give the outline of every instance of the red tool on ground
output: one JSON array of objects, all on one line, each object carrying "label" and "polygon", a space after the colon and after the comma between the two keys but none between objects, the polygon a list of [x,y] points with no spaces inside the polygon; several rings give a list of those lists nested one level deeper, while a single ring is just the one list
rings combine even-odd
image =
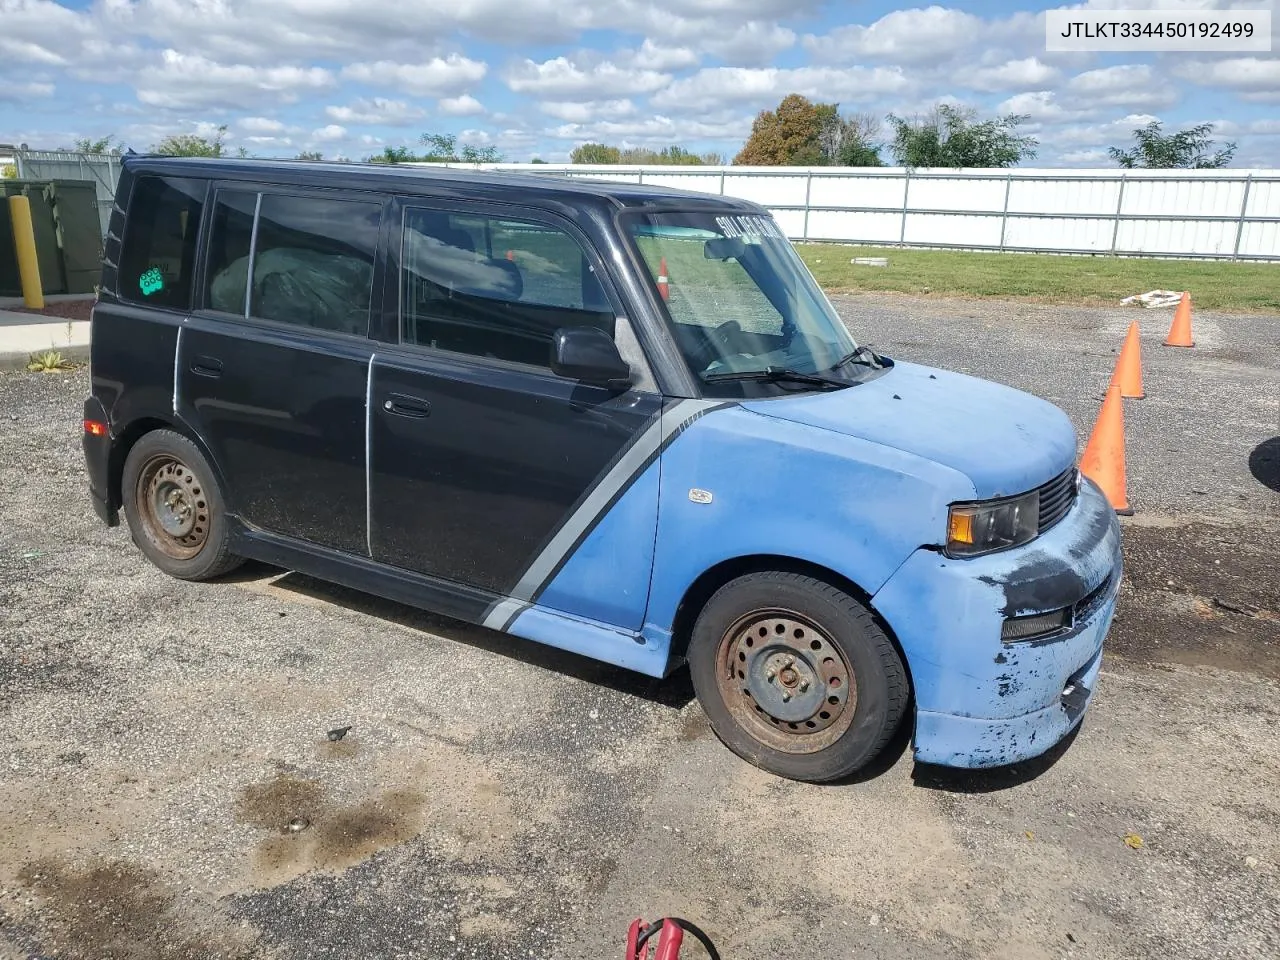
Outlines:
[{"label": "red tool on ground", "polygon": [[[633,920],[628,930],[626,960],[679,960],[684,931],[688,931],[702,944],[711,960],[720,960],[719,954],[707,935],[696,926],[680,918],[666,917],[647,925],[641,917]],[[650,956],[648,943],[656,933],[657,937],[655,952]]]}]

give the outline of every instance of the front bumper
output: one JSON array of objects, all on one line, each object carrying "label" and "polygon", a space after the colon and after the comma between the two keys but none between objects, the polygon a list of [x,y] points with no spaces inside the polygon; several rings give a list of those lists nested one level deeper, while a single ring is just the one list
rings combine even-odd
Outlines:
[{"label": "front bumper", "polygon": [[[1058,524],[1025,547],[960,561],[923,548],[911,556],[872,600],[898,637],[911,672],[917,710],[914,747],[916,760],[956,767],[991,767],[1017,762],[1043,753],[1064,738],[1079,723],[1095,691],[1104,639],[1110,627],[1123,568],[1118,520],[1102,492],[1087,478],[1071,511]],[[1065,607],[1077,608],[1071,629],[1045,639],[1005,643],[1000,630],[1006,617],[1048,612]]]}]

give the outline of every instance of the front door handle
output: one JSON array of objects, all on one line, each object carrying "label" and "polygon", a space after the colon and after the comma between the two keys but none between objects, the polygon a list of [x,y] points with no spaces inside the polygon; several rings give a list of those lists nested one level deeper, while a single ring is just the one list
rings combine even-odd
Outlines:
[{"label": "front door handle", "polygon": [[396,415],[414,418],[424,418],[430,415],[430,402],[421,398],[400,394],[390,394],[383,404],[383,411]]},{"label": "front door handle", "polygon": [[197,375],[212,378],[217,378],[221,376],[223,365],[221,361],[216,358],[208,356],[195,356],[192,361],[190,368],[191,372]]}]

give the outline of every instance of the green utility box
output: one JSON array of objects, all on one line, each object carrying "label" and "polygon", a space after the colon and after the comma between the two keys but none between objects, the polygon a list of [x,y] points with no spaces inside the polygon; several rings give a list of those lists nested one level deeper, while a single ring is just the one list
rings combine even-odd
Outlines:
[{"label": "green utility box", "polygon": [[47,295],[93,293],[99,276],[102,250],[96,191],[93,182],[68,180],[51,180],[45,181],[0,179],[0,296],[20,296],[21,289],[7,198],[12,195],[26,195],[30,205],[43,293]]}]

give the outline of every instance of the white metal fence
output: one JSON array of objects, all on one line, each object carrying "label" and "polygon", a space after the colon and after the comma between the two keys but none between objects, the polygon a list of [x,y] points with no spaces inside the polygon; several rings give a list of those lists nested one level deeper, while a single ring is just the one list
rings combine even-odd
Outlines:
[{"label": "white metal fence", "polygon": [[[534,164],[448,164],[444,166],[522,171],[549,175],[618,180],[746,198],[770,209],[791,239],[871,244],[1029,252],[1280,261],[1280,170],[943,169],[794,167],[643,167]],[[119,156],[18,150],[19,175],[35,179],[95,180],[104,234],[119,173]]]},{"label": "white metal fence", "polygon": [[667,186],[743,198],[768,206],[791,239],[1011,251],[1175,257],[1280,260],[1280,169],[1212,170],[969,169],[714,167],[637,167],[535,164],[490,164],[482,167]]},{"label": "white metal fence", "polygon": [[89,154],[71,151],[36,151],[19,149],[15,154],[18,177],[37,180],[50,180],[57,179],[91,181],[95,183],[99,218],[103,235],[107,230],[116,186],[120,171],[120,156],[112,154]]}]

